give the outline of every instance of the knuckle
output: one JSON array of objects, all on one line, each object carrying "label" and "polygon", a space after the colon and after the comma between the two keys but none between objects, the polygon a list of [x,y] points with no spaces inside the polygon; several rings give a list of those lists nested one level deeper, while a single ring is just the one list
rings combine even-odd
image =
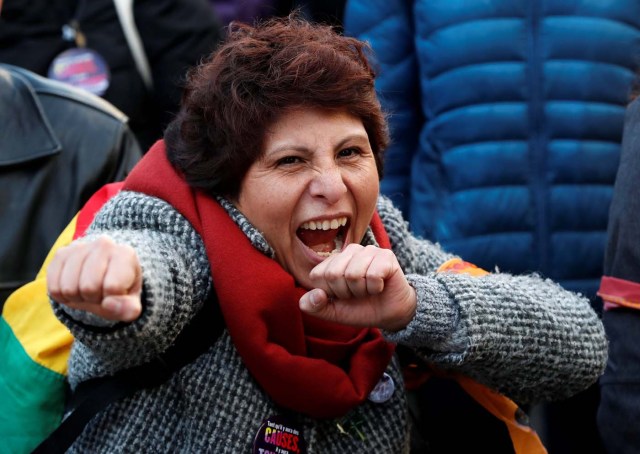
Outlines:
[{"label": "knuckle", "polygon": [[334,281],[340,279],[342,279],[343,275],[341,271],[333,268],[329,268],[331,269],[327,269],[324,275],[324,276],[327,280]]},{"label": "knuckle", "polygon": [[131,245],[123,244],[119,244],[113,243],[112,250],[112,255],[117,257],[119,261],[124,262],[137,262],[137,254],[135,250]]},{"label": "knuckle", "polygon": [[355,282],[359,281],[365,277],[359,272],[349,270],[347,271],[346,271],[344,276],[347,280],[351,282]]},{"label": "knuckle", "polygon": [[117,294],[123,291],[122,279],[116,276],[111,275],[106,278],[103,287],[105,293],[110,295]]},{"label": "knuckle", "polygon": [[75,244],[71,244],[60,247],[54,254],[52,261],[52,263],[58,263],[63,262],[77,250],[79,245]]},{"label": "knuckle", "polygon": [[68,284],[62,284],[59,289],[59,293],[63,298],[68,299],[72,299],[76,297],[78,293],[78,290],[76,286]]},{"label": "knuckle", "polygon": [[112,239],[106,235],[101,235],[94,241],[98,247],[105,247],[112,246],[114,243]]},{"label": "knuckle", "polygon": [[123,252],[129,260],[137,262],[138,258],[137,259],[137,254],[135,250],[132,246],[128,245],[124,245],[123,248]]},{"label": "knuckle", "polygon": [[63,299],[62,295],[58,289],[49,289],[48,293],[49,297],[50,298],[56,301],[62,300]]},{"label": "knuckle", "polygon": [[345,249],[345,251],[355,252],[361,250],[365,248],[361,245],[357,243],[350,243]]},{"label": "knuckle", "polygon": [[103,254],[111,252],[116,246],[112,239],[105,235],[102,235],[92,242],[92,248],[95,253]]},{"label": "knuckle", "polygon": [[98,284],[94,281],[90,281],[88,282],[84,282],[79,285],[79,291],[81,295],[92,296],[94,296],[100,293],[100,289]]}]

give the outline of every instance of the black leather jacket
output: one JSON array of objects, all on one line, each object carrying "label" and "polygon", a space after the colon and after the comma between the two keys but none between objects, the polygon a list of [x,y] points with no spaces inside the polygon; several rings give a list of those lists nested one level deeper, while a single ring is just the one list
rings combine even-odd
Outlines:
[{"label": "black leather jacket", "polygon": [[141,151],[127,124],[127,118],[119,111],[102,99],[60,83],[45,79],[26,70],[0,63],[0,309],[10,293],[20,286],[34,279],[55,239],[91,195],[104,184],[122,179],[141,156]]}]

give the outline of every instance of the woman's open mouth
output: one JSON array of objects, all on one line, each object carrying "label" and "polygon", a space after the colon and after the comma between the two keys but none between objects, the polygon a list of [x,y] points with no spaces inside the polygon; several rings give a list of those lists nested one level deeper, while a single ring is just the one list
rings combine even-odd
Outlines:
[{"label": "woman's open mouth", "polygon": [[346,217],[339,217],[320,221],[311,221],[303,223],[298,229],[296,233],[299,239],[310,249],[323,258],[341,251],[344,243],[344,239],[346,235],[348,222]]}]

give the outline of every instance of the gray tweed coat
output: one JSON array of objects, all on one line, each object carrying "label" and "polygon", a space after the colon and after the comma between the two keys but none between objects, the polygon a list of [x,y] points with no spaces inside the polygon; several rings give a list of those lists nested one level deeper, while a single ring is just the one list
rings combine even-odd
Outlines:
[{"label": "gray tweed coat", "polygon": [[[497,272],[481,278],[458,274],[436,273],[438,266],[452,257],[433,243],[412,236],[398,210],[384,197],[379,198],[378,209],[398,259],[419,300],[416,317],[402,332],[384,333],[389,340],[415,348],[417,353],[436,366],[461,372],[521,403],[564,398],[585,388],[600,376],[606,361],[607,343],[601,323],[586,299],[537,276],[514,276]],[[142,316],[132,324],[114,323],[52,303],[57,316],[70,328],[76,339],[69,362],[69,377],[72,387],[81,381],[144,362],[168,347],[213,290],[208,262],[201,238],[181,215],[164,201],[138,193],[122,192],[102,207],[89,231],[88,240],[105,233],[118,242],[133,245],[142,264],[146,298]],[[249,375],[225,330],[214,345],[162,385],[117,402],[93,419],[69,451],[83,453],[201,453],[249,453],[263,418],[288,412],[276,406]],[[387,370],[397,385],[391,400],[378,404],[367,401],[341,420],[319,420],[288,413],[301,428],[310,453],[400,453],[408,451],[409,418],[398,362],[394,358]],[[230,203],[219,201],[259,250],[270,256],[273,252],[263,237]],[[363,437],[341,433],[336,424],[357,420]],[[369,231],[363,243],[376,243]]]}]

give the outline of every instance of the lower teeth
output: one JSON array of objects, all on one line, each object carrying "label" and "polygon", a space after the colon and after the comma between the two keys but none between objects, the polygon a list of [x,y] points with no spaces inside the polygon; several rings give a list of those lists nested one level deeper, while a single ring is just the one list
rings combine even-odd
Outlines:
[{"label": "lower teeth", "polygon": [[334,244],[335,244],[334,248],[335,249],[330,252],[316,252],[319,256],[326,257],[339,253],[342,249],[343,241],[340,235],[338,235],[335,240]]},{"label": "lower teeth", "polygon": [[317,255],[324,257],[328,257],[334,254],[339,253],[339,250],[337,249],[332,250],[334,251],[328,252],[316,252]]}]

